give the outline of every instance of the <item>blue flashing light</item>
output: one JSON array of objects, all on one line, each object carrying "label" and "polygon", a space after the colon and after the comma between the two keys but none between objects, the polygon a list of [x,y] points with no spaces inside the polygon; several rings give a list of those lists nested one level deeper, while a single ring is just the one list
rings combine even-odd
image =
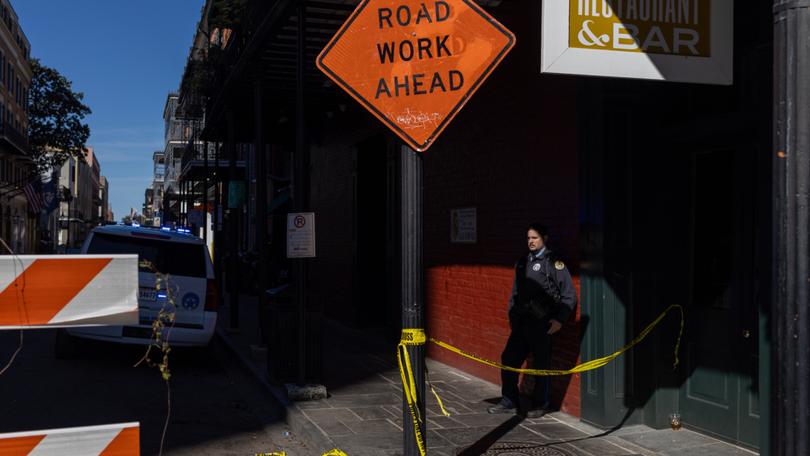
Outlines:
[{"label": "blue flashing light", "polygon": [[136,222],[132,222],[132,226],[135,227],[140,227],[140,224]]},{"label": "blue flashing light", "polygon": [[164,231],[170,232],[171,230],[171,228],[167,226],[165,226],[161,227],[161,230]]}]

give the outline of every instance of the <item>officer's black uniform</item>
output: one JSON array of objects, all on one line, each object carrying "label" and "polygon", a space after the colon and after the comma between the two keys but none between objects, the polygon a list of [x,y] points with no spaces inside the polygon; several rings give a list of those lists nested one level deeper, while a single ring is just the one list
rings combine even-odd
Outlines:
[{"label": "officer's black uniform", "polygon": [[[576,294],[570,274],[563,262],[557,259],[549,249],[544,248],[538,253],[530,252],[516,263],[514,284],[509,304],[509,319],[512,330],[501,358],[504,365],[512,367],[520,367],[530,352],[533,356],[532,369],[550,369],[551,336],[547,334],[551,318],[563,324],[568,320],[576,305]],[[518,404],[518,373],[502,370],[502,396],[511,400],[513,404]],[[548,408],[548,376],[536,376],[533,397],[534,408]]]}]

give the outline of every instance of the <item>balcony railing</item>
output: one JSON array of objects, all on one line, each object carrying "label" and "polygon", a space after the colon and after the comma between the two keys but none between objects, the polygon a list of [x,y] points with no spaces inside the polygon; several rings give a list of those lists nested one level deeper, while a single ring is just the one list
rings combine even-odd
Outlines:
[{"label": "balcony railing", "polygon": [[[201,144],[194,144],[193,146],[189,145],[186,148],[183,154],[181,162],[181,175],[192,162],[196,160],[201,161],[205,160],[205,146]],[[214,148],[209,147],[208,158],[212,165],[215,158]]]},{"label": "balcony railing", "polygon": [[[208,64],[213,64],[211,78],[208,82],[210,84],[208,104],[206,112],[211,113],[214,105],[222,94],[225,82],[230,75],[234,66],[247,47],[256,31],[266,18],[270,11],[274,9],[281,0],[249,0],[245,5],[238,23],[234,25],[228,38],[227,44],[223,50],[215,53],[217,56],[216,61]],[[211,49],[208,54],[213,54]]]},{"label": "balcony railing", "polygon": [[5,123],[0,125],[0,135],[7,141],[22,152],[22,153],[27,154],[29,150],[28,145],[28,138],[27,134],[21,133],[10,127],[8,124]]}]

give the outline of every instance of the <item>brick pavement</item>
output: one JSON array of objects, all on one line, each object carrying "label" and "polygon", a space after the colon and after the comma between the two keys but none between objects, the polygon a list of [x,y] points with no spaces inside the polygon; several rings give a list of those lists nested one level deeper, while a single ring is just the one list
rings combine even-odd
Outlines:
[{"label": "brick pavement", "polygon": [[[330,395],[324,400],[291,403],[284,398],[284,391],[269,382],[263,358],[251,356],[250,344],[259,344],[255,299],[242,298],[240,310],[240,331],[235,333],[223,330],[227,322],[227,305],[220,315],[219,335],[251,372],[279,398],[286,401],[288,409],[287,422],[314,451],[322,452],[337,446],[351,456],[381,456],[402,454],[402,405],[400,379],[395,360],[395,343],[372,331],[358,331],[330,322],[326,322],[324,352],[325,383]],[[755,455],[755,453],[689,430],[655,430],[642,425],[628,426],[609,432],[590,426],[569,415],[557,412],[538,419],[521,419],[513,414],[490,415],[485,410],[498,399],[500,387],[435,361],[428,360],[429,377],[451,416],[442,416],[434,398],[429,394],[427,406],[428,434],[428,454],[440,456],[506,455],[582,456],[627,455],[671,456],[678,455]]]}]

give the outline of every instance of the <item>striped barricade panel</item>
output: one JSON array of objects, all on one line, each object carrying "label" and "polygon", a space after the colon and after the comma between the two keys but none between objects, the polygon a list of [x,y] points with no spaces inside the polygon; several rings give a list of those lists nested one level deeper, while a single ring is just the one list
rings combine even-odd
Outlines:
[{"label": "striped barricade panel", "polygon": [[138,323],[138,255],[23,255],[17,256],[5,255],[0,258],[0,329],[94,325],[133,325]]},{"label": "striped barricade panel", "polygon": [[35,431],[0,434],[0,456],[62,456],[66,455],[77,456],[136,456],[140,454],[139,422],[129,423]]}]

